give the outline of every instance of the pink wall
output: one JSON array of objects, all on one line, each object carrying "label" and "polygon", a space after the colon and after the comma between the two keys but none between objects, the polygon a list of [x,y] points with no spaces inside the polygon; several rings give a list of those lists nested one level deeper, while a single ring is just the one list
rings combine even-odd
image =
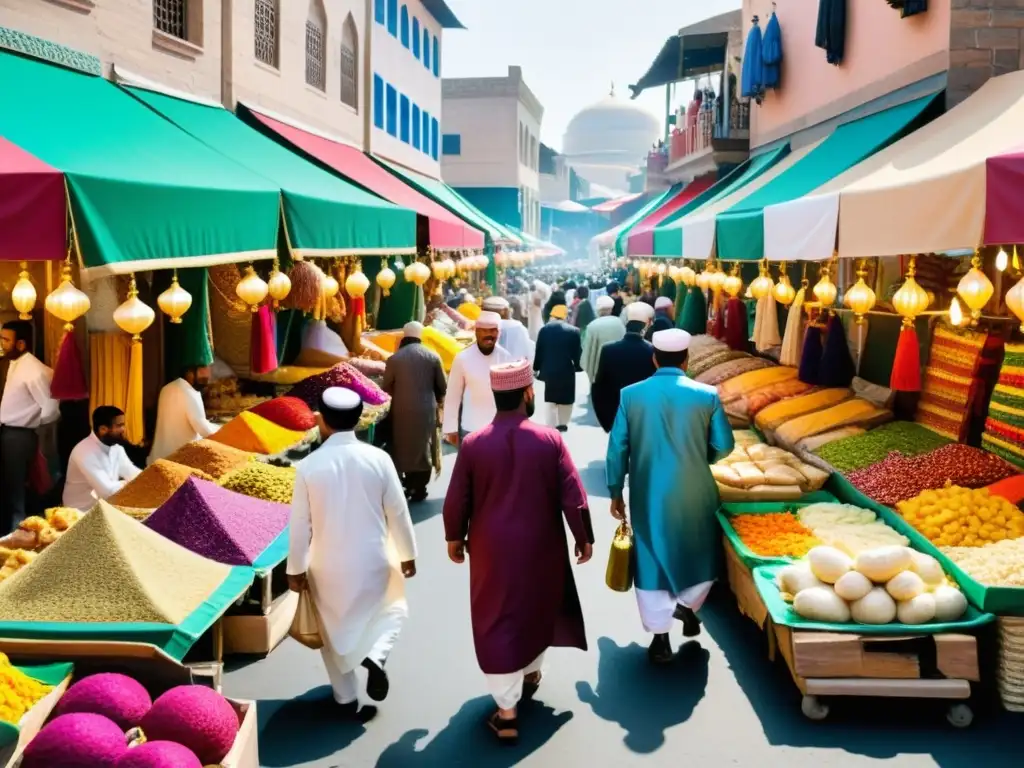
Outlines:
[{"label": "pink wall", "polygon": [[[948,56],[951,0],[931,0],[927,13],[904,19],[883,0],[847,0],[847,34],[844,60],[840,66],[828,65],[824,51],[814,45],[819,0],[777,0],[776,9],[782,31],[784,57],[780,90],[769,93],[760,107],[751,108],[751,146],[758,146],[829,119],[861,104],[948,68]],[[772,10],[772,0],[743,0],[744,41],[754,14],[759,14],[763,31]]]}]

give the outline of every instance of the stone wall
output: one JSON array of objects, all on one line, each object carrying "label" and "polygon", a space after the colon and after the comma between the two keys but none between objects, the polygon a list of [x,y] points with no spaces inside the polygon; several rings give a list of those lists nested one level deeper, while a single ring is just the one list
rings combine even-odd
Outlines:
[{"label": "stone wall", "polygon": [[951,14],[947,98],[947,108],[959,103],[976,91],[991,77],[1024,68],[1024,0],[951,0],[952,6]]}]

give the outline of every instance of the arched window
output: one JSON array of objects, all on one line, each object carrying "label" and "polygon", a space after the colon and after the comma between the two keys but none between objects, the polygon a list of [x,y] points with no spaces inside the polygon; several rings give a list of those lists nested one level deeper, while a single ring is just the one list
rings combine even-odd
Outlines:
[{"label": "arched window", "polygon": [[340,68],[341,80],[340,95],[341,101],[354,109],[358,110],[358,48],[358,32],[351,12],[347,17],[343,25],[340,55]]},{"label": "arched window", "polygon": [[412,33],[411,38],[413,55],[418,60],[420,56],[420,25],[417,18],[413,17],[412,22]]},{"label": "arched window", "polygon": [[327,31],[326,14],[321,0],[310,0],[310,4],[305,29],[305,79],[306,83],[320,90],[326,90],[326,45]]},{"label": "arched window", "polygon": [[254,9],[254,54],[256,59],[263,63],[276,68],[278,64],[278,23],[277,0],[255,0]]},{"label": "arched window", "polygon": [[375,22],[383,26],[386,24],[386,19],[385,0],[374,0],[374,4]]},{"label": "arched window", "polygon": [[440,53],[439,40],[437,36],[433,36],[433,73],[435,77],[440,77]]},{"label": "arched window", "polygon": [[404,47],[409,48],[410,43],[409,38],[409,14],[407,6],[403,5],[401,8],[400,23],[400,41]]},{"label": "arched window", "polygon": [[389,33],[393,36],[398,37],[398,0],[387,0],[387,28]]},{"label": "arched window", "polygon": [[430,37],[429,32],[425,27],[423,30],[423,62],[425,67],[429,70],[430,66]]}]

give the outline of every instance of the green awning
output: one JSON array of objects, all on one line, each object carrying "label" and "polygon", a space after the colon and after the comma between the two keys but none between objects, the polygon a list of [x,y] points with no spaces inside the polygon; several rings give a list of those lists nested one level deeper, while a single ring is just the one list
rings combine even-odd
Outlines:
[{"label": "green awning", "polygon": [[936,97],[932,94],[841,125],[797,163],[753,193],[716,217],[716,245],[718,258],[727,261],[740,260],[753,261],[762,259],[764,254],[763,210],[765,206],[788,202],[809,193],[909,132],[915,122]]},{"label": "green awning", "polygon": [[243,122],[223,107],[189,101],[139,88],[127,88],[130,93],[200,141],[252,171],[265,177],[282,190],[284,215],[292,247],[300,256],[336,256],[340,255],[413,253],[416,249],[416,213],[393,204],[321,169]]},{"label": "green awning", "polygon": [[374,155],[374,159],[387,169],[473,226],[483,231],[493,244],[523,245],[518,237],[505,227],[492,219],[482,212],[442,181],[424,175],[389,162]]},{"label": "green awning", "polygon": [[631,216],[622,224],[618,228],[615,243],[615,252],[618,257],[624,257],[628,255],[627,247],[629,234],[632,228],[669,200],[682,189],[682,184],[674,184],[661,195],[656,197]]},{"label": "green awning", "polygon": [[95,275],[182,266],[200,266],[273,257],[276,253],[280,206],[280,187],[232,161],[168,122],[113,84],[101,78],[0,51],[0,135],[65,174],[84,267]]},{"label": "green awning", "polygon": [[654,251],[656,256],[668,258],[679,258],[683,253],[682,219],[704,206],[723,199],[739,190],[763,174],[787,155],[790,149],[787,143],[747,159],[730,173],[654,229]]}]

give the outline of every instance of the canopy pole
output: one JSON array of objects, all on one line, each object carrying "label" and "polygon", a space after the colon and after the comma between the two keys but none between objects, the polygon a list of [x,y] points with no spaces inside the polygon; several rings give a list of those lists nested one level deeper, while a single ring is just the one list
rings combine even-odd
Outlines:
[{"label": "canopy pole", "polygon": [[664,135],[664,141],[667,147],[670,141],[670,126],[671,104],[671,92],[672,84],[670,83],[665,85],[665,112]]}]

